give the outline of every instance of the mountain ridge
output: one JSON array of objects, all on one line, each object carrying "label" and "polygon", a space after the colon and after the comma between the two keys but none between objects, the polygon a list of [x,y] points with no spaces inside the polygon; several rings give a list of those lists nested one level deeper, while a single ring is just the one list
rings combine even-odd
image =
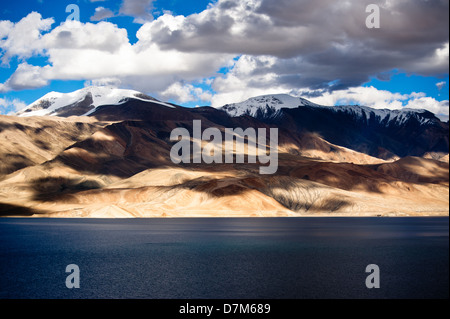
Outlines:
[{"label": "mountain ridge", "polygon": [[431,112],[423,109],[402,109],[398,110],[378,109],[358,105],[330,106],[325,106],[312,103],[302,98],[297,98],[287,95],[266,95],[248,99],[242,103],[228,104],[221,108],[231,116],[251,116],[265,123],[275,125],[281,128],[287,128],[297,134],[307,131],[316,133],[331,143],[386,160],[409,156],[424,156],[428,153],[439,153],[442,158],[448,153],[449,145],[448,131],[450,124],[441,121],[438,117]]},{"label": "mountain ridge", "polygon": [[139,91],[123,89],[119,89],[112,87],[101,87],[91,86],[67,93],[62,93],[53,91],[46,94],[20,111],[15,114],[18,116],[60,116],[64,117],[73,116],[88,116],[96,111],[97,107],[105,105],[120,105],[130,99],[152,102],[171,107],[171,105],[160,101]]},{"label": "mountain ridge", "polygon": [[[70,107],[74,104],[81,103],[86,100],[93,108],[82,114],[73,114],[79,116],[87,116],[94,112],[98,106],[109,105],[119,105],[124,103],[128,99],[135,99],[143,101],[149,101],[170,107],[173,106],[169,103],[162,102],[155,98],[138,91],[104,86],[90,86],[72,92],[66,93],[57,92],[53,91],[46,94],[15,114],[17,116],[64,116],[54,112],[65,107]],[[440,120],[431,112],[424,109],[417,109],[405,108],[396,110],[386,109],[377,109],[365,106],[355,105],[349,105],[329,106],[317,104],[301,97],[296,97],[286,94],[270,94],[253,97],[241,102],[228,104],[218,108],[227,112],[230,116],[235,117],[246,115],[257,117],[261,114],[266,115],[271,108],[273,112],[277,112],[284,108],[288,108],[292,109],[304,106],[330,109],[337,112],[342,111],[348,112],[352,111],[358,116],[365,115],[368,121],[371,113],[383,121],[391,114],[399,115],[410,114],[432,114],[436,119]],[[426,120],[430,120],[430,116],[426,116]]]},{"label": "mountain ridge", "polygon": [[[233,117],[223,110],[207,107],[189,108],[152,100],[131,97],[113,100],[119,103],[91,107],[96,96],[86,90],[75,102],[54,110],[63,116],[0,116],[0,143],[5,151],[0,154],[0,216],[91,217],[241,217],[310,216],[448,216],[448,161],[439,161],[441,154],[433,151],[427,152],[426,158],[407,156],[400,158],[382,146],[398,146],[397,134],[427,144],[439,139],[446,129],[413,121],[401,127],[404,131],[377,131],[381,127],[358,120],[346,113],[337,113],[321,107],[284,108],[279,116],[260,119],[247,115]],[[170,152],[176,142],[169,139],[173,129],[182,127],[192,132],[194,120],[201,120],[203,128],[214,127],[223,133],[226,128],[278,128],[278,171],[272,175],[259,175],[260,163],[206,164],[174,164],[170,159]],[[360,145],[368,154],[371,146],[379,148],[377,154],[387,154],[388,161],[332,142],[334,135],[339,142]],[[73,110],[85,114],[88,107],[92,112],[87,116],[72,116]],[[428,135],[413,131],[418,128],[431,130]]]},{"label": "mountain ridge", "polygon": [[306,99],[285,94],[265,95],[254,97],[240,103],[228,104],[213,110],[209,107],[197,108],[188,108],[163,102],[137,91],[120,89],[109,87],[87,87],[70,93],[50,92],[16,114],[22,117],[44,115],[68,117],[73,116],[88,116],[107,121],[116,120],[185,120],[192,119],[201,112],[205,113],[204,120],[213,115],[217,123],[231,122],[228,118],[240,118],[248,116],[257,120],[261,124],[287,129],[295,135],[301,136],[308,132],[316,134],[330,143],[385,160],[389,160],[409,156],[423,156],[432,153],[434,158],[444,158],[449,152],[448,123],[443,122],[431,112],[423,109],[402,109],[398,110],[378,109],[358,105],[326,106],[310,102]]},{"label": "mountain ridge", "polygon": [[[379,122],[389,123],[389,121],[394,119],[402,124],[405,120],[405,115],[423,115],[423,123],[427,123],[431,120],[441,120],[431,112],[424,109],[414,109],[410,108],[396,109],[379,109],[358,105],[350,105],[328,106],[311,102],[301,97],[294,97],[287,94],[270,94],[250,98],[245,101],[237,103],[227,104],[219,108],[227,112],[231,116],[237,116],[248,115],[259,118],[270,118],[277,114],[284,108],[293,109],[301,107],[310,107],[321,108],[338,112],[343,112],[352,113],[356,116],[364,117],[368,122],[373,114],[374,118],[379,118]],[[391,115],[395,115],[391,120]]]}]

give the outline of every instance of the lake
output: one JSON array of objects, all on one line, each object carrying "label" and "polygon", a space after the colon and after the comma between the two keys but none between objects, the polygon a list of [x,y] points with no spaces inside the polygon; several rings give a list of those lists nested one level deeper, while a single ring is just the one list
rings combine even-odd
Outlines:
[{"label": "lake", "polygon": [[[115,298],[213,299],[308,298],[449,298],[449,218],[346,218],[203,218],[181,219],[54,219],[8,218],[0,219],[0,298]],[[80,288],[67,289],[66,284],[66,267],[75,263],[80,269]],[[367,289],[366,284],[366,266],[375,263],[379,268],[380,288]]]}]

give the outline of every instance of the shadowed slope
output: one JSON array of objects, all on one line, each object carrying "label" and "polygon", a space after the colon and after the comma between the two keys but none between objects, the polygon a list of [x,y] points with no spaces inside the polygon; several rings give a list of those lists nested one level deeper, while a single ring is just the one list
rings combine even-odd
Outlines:
[{"label": "shadowed slope", "polygon": [[8,151],[2,155],[4,159],[15,156],[15,160],[4,161],[10,166],[0,185],[0,201],[9,213],[15,206],[18,212],[36,211],[39,216],[72,217],[237,216],[292,216],[325,214],[342,215],[448,215],[448,164],[429,159],[407,158],[391,163],[331,143],[318,134],[302,130],[293,130],[287,125],[279,129],[279,168],[275,175],[259,175],[260,164],[172,164],[169,154],[174,142],[170,140],[170,133],[174,128],[183,127],[192,133],[193,119],[201,119],[203,128],[216,127],[223,133],[225,128],[268,128],[272,126],[249,116],[231,118],[222,111],[209,108],[189,109],[133,100],[120,105],[100,106],[90,119],[33,118],[19,119],[12,117],[4,121],[1,133]]},{"label": "shadowed slope", "polygon": [[24,118],[8,116],[0,116],[0,143],[1,147],[0,158],[0,176],[8,174],[22,168],[42,163],[52,159],[69,146],[90,136],[94,132],[99,129],[100,125],[89,118],[70,118],[42,117]]}]

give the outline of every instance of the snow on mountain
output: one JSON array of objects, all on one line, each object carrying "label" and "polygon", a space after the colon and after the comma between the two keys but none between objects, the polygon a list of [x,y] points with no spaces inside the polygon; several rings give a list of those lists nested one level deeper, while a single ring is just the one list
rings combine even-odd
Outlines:
[{"label": "snow on mountain", "polygon": [[68,93],[50,92],[17,113],[18,116],[35,116],[58,115],[64,114],[66,115],[80,115],[85,116],[93,113],[98,106],[105,105],[119,105],[125,102],[130,98],[160,104],[172,108],[174,107],[169,104],[161,102],[149,96],[137,91],[103,86],[101,87],[90,86],[73,92]]},{"label": "snow on mountain", "polygon": [[[235,117],[246,115],[261,119],[272,119],[281,115],[284,108],[293,109],[301,107],[330,110],[337,113],[343,112],[357,120],[367,123],[376,122],[384,126],[401,125],[413,118],[421,124],[431,123],[438,120],[433,114],[426,110],[408,109],[395,110],[381,109],[374,109],[369,107],[352,105],[342,106],[324,106],[313,103],[303,98],[295,97],[285,94],[278,94],[274,95],[265,95],[251,98],[243,102],[225,105],[221,109],[227,112],[230,116]],[[44,116],[51,115],[68,117],[72,115],[85,116],[92,114],[100,105],[121,105],[130,99],[134,99],[159,104],[167,107],[174,108],[174,106],[157,100],[140,92],[133,90],[119,89],[105,86],[99,87],[91,86],[69,93],[50,92],[15,115],[22,116]]]},{"label": "snow on mountain", "polygon": [[320,106],[305,99],[291,96],[286,94],[277,94],[275,95],[265,95],[251,98],[243,102],[231,104],[228,104],[222,107],[230,116],[235,117],[245,115],[249,115],[253,117],[257,117],[258,113],[266,117],[272,116],[283,108],[296,108],[300,106]]},{"label": "snow on mountain", "polygon": [[303,98],[295,97],[285,94],[279,94],[275,95],[265,95],[251,98],[243,102],[225,105],[221,109],[227,112],[230,116],[235,117],[246,115],[259,118],[272,118],[280,115],[283,108],[293,109],[294,108],[305,107],[320,108],[334,111],[335,112],[344,112],[360,120],[368,122],[372,119],[387,126],[392,124],[401,125],[408,121],[411,117],[415,117],[420,124],[425,124],[437,120],[429,111],[421,109],[409,109],[407,108],[398,110],[382,109],[376,109],[364,106],[355,105],[333,106],[325,106],[313,103]]},{"label": "snow on mountain", "polygon": [[412,118],[415,118],[421,125],[430,123],[438,119],[430,112],[423,109],[412,109],[408,108],[392,110],[388,109],[376,109],[364,106],[354,105],[346,105],[344,106],[322,106],[337,112],[343,112],[354,115],[357,118],[364,120],[368,122],[372,119],[376,120],[379,123],[389,126],[394,124],[399,126],[404,124]]}]

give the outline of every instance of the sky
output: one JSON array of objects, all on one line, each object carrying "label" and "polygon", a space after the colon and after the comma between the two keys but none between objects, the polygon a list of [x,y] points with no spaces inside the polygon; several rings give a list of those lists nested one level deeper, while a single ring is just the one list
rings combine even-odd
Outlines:
[{"label": "sky", "polygon": [[[69,92],[91,85],[104,85],[137,90],[163,100],[190,107],[209,105],[216,107],[245,100],[254,96],[283,93],[302,97],[323,105],[359,104],[377,108],[399,109],[404,108],[426,109],[447,120],[449,111],[449,0],[242,0],[66,0],[24,0],[2,1],[0,8],[0,114],[13,114],[50,91]],[[376,4],[378,11],[369,10],[369,4]]]}]

